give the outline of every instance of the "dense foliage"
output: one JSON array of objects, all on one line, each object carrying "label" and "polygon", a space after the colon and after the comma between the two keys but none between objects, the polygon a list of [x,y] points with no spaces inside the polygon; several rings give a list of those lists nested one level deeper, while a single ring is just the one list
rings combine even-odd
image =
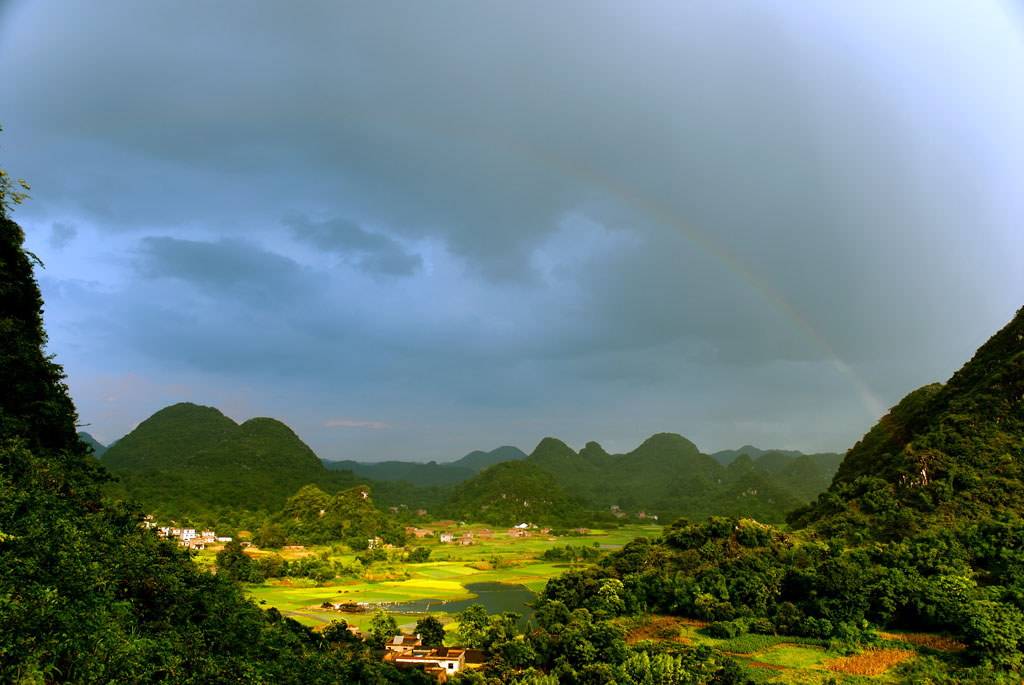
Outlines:
[{"label": "dense foliage", "polygon": [[583,525],[592,519],[577,502],[567,496],[547,471],[528,461],[511,461],[494,465],[458,486],[441,510],[443,514],[454,519],[482,522],[497,526],[510,526],[528,522],[539,525],[564,526]]},{"label": "dense foliage", "polygon": [[783,456],[785,463],[767,459],[755,464],[747,454],[740,454],[727,466],[700,452],[692,442],[676,434],[662,433],[652,436],[629,454],[610,455],[597,442],[589,442],[578,454],[561,441],[551,438],[543,439],[526,460],[548,470],[563,489],[589,509],[609,511],[612,507],[635,516],[639,511],[671,520],[680,516],[703,518],[710,515],[729,515],[746,516],[769,522],[782,522],[785,512],[809,501],[827,486],[831,475],[828,459]]},{"label": "dense foliage", "polygon": [[331,497],[314,485],[307,485],[286,501],[283,511],[275,517],[289,542],[301,544],[321,544],[338,541],[343,542],[353,549],[366,549],[370,540],[379,537],[386,543],[402,546],[405,542],[405,529],[382,515],[374,505],[368,486],[361,486],[342,491]]}]

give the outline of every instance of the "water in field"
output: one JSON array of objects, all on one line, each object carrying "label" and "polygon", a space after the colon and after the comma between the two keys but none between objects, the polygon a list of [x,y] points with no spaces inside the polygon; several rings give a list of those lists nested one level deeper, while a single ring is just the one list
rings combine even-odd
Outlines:
[{"label": "water in field", "polygon": [[522,617],[519,628],[523,630],[528,619],[532,618],[533,609],[524,604],[534,600],[535,594],[523,585],[492,582],[466,584],[466,589],[477,597],[471,599],[446,601],[435,599],[426,599],[409,602],[387,604],[381,606],[385,611],[404,614],[415,613],[441,612],[455,614],[464,610],[474,604],[482,604],[489,615],[499,614],[508,611],[519,613]]}]

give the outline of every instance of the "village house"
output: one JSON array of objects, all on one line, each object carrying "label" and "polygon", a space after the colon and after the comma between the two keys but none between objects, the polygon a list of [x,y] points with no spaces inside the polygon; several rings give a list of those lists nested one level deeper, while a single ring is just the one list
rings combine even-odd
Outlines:
[{"label": "village house", "polygon": [[207,545],[230,542],[232,538],[228,536],[217,536],[215,532],[211,530],[203,530],[199,535],[194,528],[175,528],[167,526],[156,527],[156,533],[159,537],[164,539],[171,538],[176,538],[181,546],[196,550],[200,550],[205,549]]},{"label": "village house", "polygon": [[410,654],[417,648],[422,649],[423,647],[421,638],[417,636],[396,635],[390,641],[386,643],[385,647],[388,652],[399,655]]},{"label": "village house", "polygon": [[465,650],[456,648],[447,648],[441,647],[430,650],[426,649],[414,650],[411,654],[397,655],[392,659],[397,667],[422,666],[427,673],[437,676],[440,682],[446,682],[447,676],[462,671],[465,666]]},{"label": "village house", "polygon": [[431,648],[422,646],[422,641],[417,637],[399,635],[395,637],[385,645],[386,649],[384,660],[393,662],[398,668],[422,666],[425,672],[438,677],[439,682],[446,682],[447,676],[459,672],[466,667],[466,650],[459,648],[449,648],[441,647]]},{"label": "village house", "polygon": [[439,537],[441,543],[449,543],[453,542],[454,537],[451,532],[445,532],[440,534],[440,539]]},{"label": "village house", "polygon": [[431,530],[419,528],[412,526],[405,527],[405,531],[408,536],[412,536],[416,538],[421,538],[426,537],[432,535]]}]

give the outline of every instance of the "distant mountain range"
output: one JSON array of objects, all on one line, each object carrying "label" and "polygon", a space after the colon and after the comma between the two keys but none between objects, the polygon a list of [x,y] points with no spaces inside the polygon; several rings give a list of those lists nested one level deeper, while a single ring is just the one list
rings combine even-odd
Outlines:
[{"label": "distant mountain range", "polygon": [[758,461],[752,461],[746,448],[725,467],[713,457],[701,453],[692,442],[677,434],[664,433],[653,436],[628,454],[611,455],[595,442],[588,443],[578,454],[560,440],[545,438],[527,459],[551,472],[565,491],[591,509],[604,510],[616,507],[623,512],[653,514],[668,520],[681,516],[700,519],[710,515],[743,515],[766,521],[781,521],[785,512],[809,501],[829,485],[840,455],[821,455],[817,459],[795,452],[793,457],[781,452],[752,449],[759,453]]},{"label": "distant mountain range", "polygon": [[776,473],[782,470],[794,460],[804,456],[809,457],[823,473],[834,474],[843,459],[843,454],[830,452],[805,455],[801,451],[775,449],[765,450],[749,445],[745,445],[737,450],[723,450],[710,455],[723,466],[728,466],[738,457],[744,454],[748,455],[754,462],[758,469],[768,473]]},{"label": "distant mountain range", "polygon": [[[287,499],[309,484],[329,493],[367,484],[381,509],[405,506],[405,510],[425,509],[493,523],[519,518],[526,513],[510,505],[515,501],[533,502],[532,512],[554,524],[583,522],[583,509],[598,517],[649,515],[668,521],[680,516],[741,515],[768,522],[781,521],[786,512],[807,503],[828,486],[842,456],[831,453],[808,455],[793,451],[763,450],[750,446],[706,456],[688,439],[670,432],[654,435],[628,454],[610,454],[594,441],[577,453],[561,440],[545,437],[529,455],[514,446],[472,452],[450,463],[390,461],[373,463],[322,460],[286,425],[272,418],[254,418],[239,425],[214,408],[184,402],[160,410],[108,449],[83,433],[82,438],[94,446],[95,454],[119,480],[108,487],[115,496],[136,499],[151,510],[197,515],[240,510],[273,514],[281,510]],[[497,499],[513,497],[502,507]]]},{"label": "distant mountain range", "polygon": [[425,463],[400,461],[367,462],[322,460],[325,467],[331,470],[348,470],[361,477],[379,481],[405,481],[422,485],[436,485],[455,484],[465,481],[488,467],[501,462],[523,460],[527,455],[517,447],[503,446],[488,452],[474,451],[455,461],[439,463],[433,461]]}]

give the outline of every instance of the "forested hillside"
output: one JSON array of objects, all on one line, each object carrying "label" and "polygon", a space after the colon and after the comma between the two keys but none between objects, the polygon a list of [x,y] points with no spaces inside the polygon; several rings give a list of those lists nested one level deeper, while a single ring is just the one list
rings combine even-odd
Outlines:
[{"label": "forested hillside", "polygon": [[346,471],[327,471],[310,448],[285,424],[270,418],[253,418],[239,425],[216,409],[188,403],[180,403],[158,411],[106,451],[101,460],[120,481],[106,487],[112,495],[137,500],[145,505],[149,511],[174,517],[188,515],[195,517],[223,516],[242,511],[271,513],[280,511],[287,499],[303,486],[312,482],[332,493],[361,484],[355,475]]},{"label": "forested hillside", "polygon": [[549,472],[528,461],[512,461],[497,464],[486,469],[478,475],[459,485],[442,508],[442,515],[459,520],[482,522],[497,526],[511,526],[526,522],[541,525],[574,527],[589,524],[594,518],[563,491]]},{"label": "forested hillside", "polygon": [[288,499],[282,511],[273,518],[288,542],[302,544],[322,544],[340,541],[357,550],[365,549],[370,538],[381,537],[384,542],[401,546],[406,542],[404,529],[382,515],[373,504],[369,487],[361,486],[339,492],[332,497],[313,485],[308,485]]},{"label": "forested hillside", "polygon": [[828,486],[832,472],[821,469],[809,456],[789,457],[776,452],[760,454],[782,456],[783,462],[755,463],[744,452],[724,467],[715,459],[700,452],[692,442],[677,434],[661,433],[651,437],[631,452],[620,455],[609,454],[597,442],[590,442],[577,454],[568,445],[554,438],[544,438],[526,460],[550,472],[565,491],[591,510],[607,511],[614,507],[635,516],[640,512],[670,520],[680,516],[702,518],[712,515],[749,516],[765,522],[781,522],[786,512],[809,501]]}]

